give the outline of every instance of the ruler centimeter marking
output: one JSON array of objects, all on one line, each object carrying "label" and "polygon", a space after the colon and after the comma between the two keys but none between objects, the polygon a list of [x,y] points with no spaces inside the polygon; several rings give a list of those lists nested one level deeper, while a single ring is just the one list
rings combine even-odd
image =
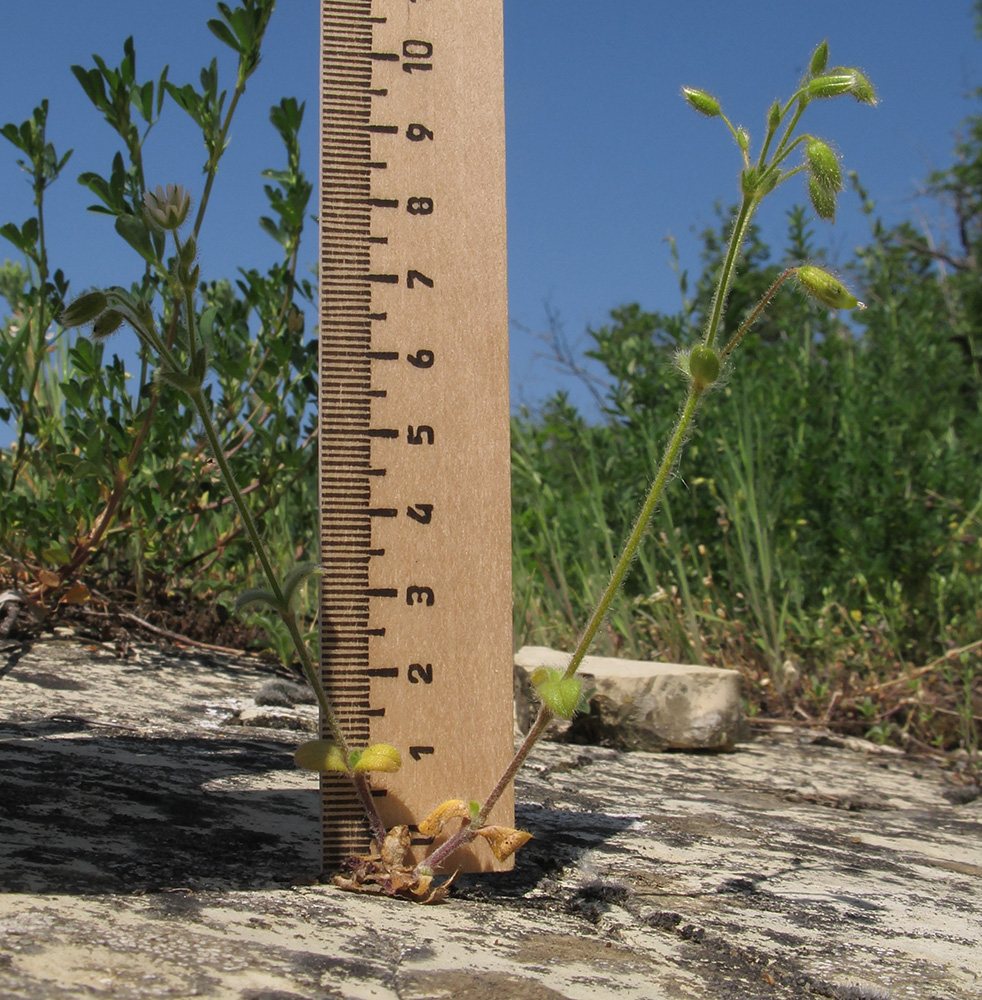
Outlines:
[{"label": "ruler centimeter marking", "polygon": [[[321,0],[320,340],[321,675],[342,727],[353,748],[384,741],[398,746],[405,762],[397,775],[372,775],[372,793],[386,826],[415,823],[445,798],[483,799],[511,758],[513,725],[502,16],[502,0]],[[355,794],[345,778],[321,778],[324,870],[335,870],[347,855],[367,852],[370,838]],[[502,869],[481,840],[450,858],[449,869]],[[511,794],[497,805],[490,822],[514,825]],[[412,851],[422,859],[430,843],[416,834]]]}]

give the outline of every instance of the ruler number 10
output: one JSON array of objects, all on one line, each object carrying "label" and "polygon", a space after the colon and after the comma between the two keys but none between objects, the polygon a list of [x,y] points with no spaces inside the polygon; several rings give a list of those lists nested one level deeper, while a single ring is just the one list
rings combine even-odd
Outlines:
[{"label": "ruler number 10", "polygon": [[[402,54],[404,59],[427,60],[431,58],[433,53],[433,43],[418,39],[410,39],[403,42],[402,47]],[[410,74],[417,71],[427,71],[432,70],[432,62],[405,61],[402,66],[403,71]]]}]

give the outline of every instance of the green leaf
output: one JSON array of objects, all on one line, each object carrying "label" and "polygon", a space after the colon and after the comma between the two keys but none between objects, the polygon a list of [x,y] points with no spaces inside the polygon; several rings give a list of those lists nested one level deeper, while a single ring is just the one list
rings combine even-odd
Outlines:
[{"label": "green leaf", "polygon": [[288,605],[292,603],[302,583],[308,580],[311,576],[323,574],[323,569],[319,564],[312,562],[307,562],[293,567],[288,573],[282,584],[282,589]]},{"label": "green leaf", "polygon": [[278,606],[275,596],[268,590],[264,588],[251,588],[238,595],[234,607],[236,613],[240,613],[245,610],[258,607],[267,607],[277,610]]},{"label": "green leaf", "polygon": [[129,214],[117,216],[115,224],[115,228],[118,234],[149,263],[154,264],[160,260],[147,226],[141,219]]},{"label": "green leaf", "polygon": [[207,26],[216,37],[239,54],[243,51],[238,41],[233,33],[223,21],[216,19],[208,19]]},{"label": "green leaf", "polygon": [[37,219],[33,217],[25,221],[20,228],[9,222],[0,227],[0,234],[16,246],[20,251],[33,260],[37,261],[38,224]]}]

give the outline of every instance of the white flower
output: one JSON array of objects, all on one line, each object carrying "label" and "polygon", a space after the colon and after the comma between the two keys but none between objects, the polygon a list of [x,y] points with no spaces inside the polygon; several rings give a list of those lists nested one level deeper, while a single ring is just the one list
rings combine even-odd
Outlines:
[{"label": "white flower", "polygon": [[184,223],[190,208],[190,193],[184,191],[183,186],[169,184],[164,188],[158,185],[155,192],[146,191],[143,198],[146,214],[151,223],[165,230],[176,230]]}]

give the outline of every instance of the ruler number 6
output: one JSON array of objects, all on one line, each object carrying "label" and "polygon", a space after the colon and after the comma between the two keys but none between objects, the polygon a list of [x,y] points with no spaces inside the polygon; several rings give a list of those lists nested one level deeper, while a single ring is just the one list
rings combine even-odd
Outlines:
[{"label": "ruler number 6", "polygon": [[430,368],[434,364],[435,356],[433,351],[428,349],[420,349],[414,354],[410,354],[406,356],[406,360],[414,367],[421,369],[425,369]]}]

